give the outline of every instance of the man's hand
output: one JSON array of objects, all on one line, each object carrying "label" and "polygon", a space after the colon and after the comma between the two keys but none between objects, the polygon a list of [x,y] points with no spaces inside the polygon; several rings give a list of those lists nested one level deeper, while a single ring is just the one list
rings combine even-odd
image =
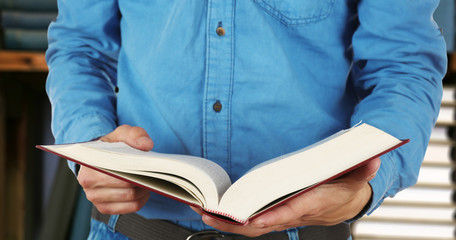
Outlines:
[{"label": "man's hand", "polygon": [[234,225],[217,220],[208,215],[206,215],[197,208],[192,208],[202,216],[202,218],[205,223],[219,230],[254,237],[273,231],[279,231],[294,227],[314,225],[334,225],[350,219],[358,215],[363,209],[371,197],[372,191],[368,181],[374,178],[380,166],[380,159],[377,158],[356,170],[326,184],[324,184],[285,203],[256,218],[251,222],[244,226]]},{"label": "man's hand", "polygon": [[[147,201],[151,192],[133,185],[89,168],[81,166],[77,179],[84,190],[88,200],[92,202],[101,213],[108,214],[125,214],[135,212],[142,208]],[[133,147],[140,150],[147,151],[151,150],[153,147],[153,142],[145,130],[139,127],[133,127],[126,125],[124,125],[117,128],[109,134],[99,139],[108,142],[124,142]]]}]

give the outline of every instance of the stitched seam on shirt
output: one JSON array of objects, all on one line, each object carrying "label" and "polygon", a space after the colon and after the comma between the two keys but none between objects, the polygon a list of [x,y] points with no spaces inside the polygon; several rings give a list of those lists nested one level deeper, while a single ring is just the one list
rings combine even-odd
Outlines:
[{"label": "stitched seam on shirt", "polygon": [[[75,122],[79,122],[84,120],[85,119],[94,118],[98,118],[98,119],[102,118],[107,120],[110,118],[103,114],[95,112],[96,113],[85,114],[75,119],[73,119],[71,125],[75,125]],[[67,136],[68,132],[72,132],[70,131],[68,131],[67,128],[60,123],[59,125],[61,129],[58,134],[59,136],[63,136],[58,138],[64,139],[65,143],[66,142],[68,138]],[[98,131],[93,133],[94,135],[98,135],[102,134]],[[88,138],[87,140],[89,140]]]},{"label": "stitched seam on shirt", "polygon": [[203,131],[203,146],[202,153],[204,158],[207,158],[207,125],[208,109],[207,111],[208,97],[209,73],[210,69],[209,65],[210,53],[210,45],[211,47],[210,40],[211,12],[211,1],[208,1],[207,12],[208,10],[206,24],[207,24],[206,29],[206,39],[207,43],[206,52],[206,65],[205,63],[206,69],[205,84],[204,101],[203,112],[204,110]]},{"label": "stitched seam on shirt", "polygon": [[256,1],[264,11],[280,22],[286,26],[291,26],[316,22],[320,21],[328,17],[332,9],[334,4],[334,0],[331,0],[328,7],[318,15],[314,15],[307,17],[292,18],[288,17],[274,7],[267,3],[268,2],[260,1]]},{"label": "stitched seam on shirt", "polygon": [[383,156],[386,158],[390,161],[393,169],[393,173],[394,173],[392,181],[389,185],[387,190],[386,190],[385,194],[389,197],[390,193],[389,193],[388,189],[393,190],[395,189],[391,189],[392,185],[394,185],[399,179],[400,181],[399,172],[396,170],[398,169],[396,165],[397,164],[396,159],[391,156],[393,154],[390,152],[388,153],[387,153]]},{"label": "stitched seam on shirt", "polygon": [[227,169],[230,174],[231,172],[231,122],[232,100],[232,96],[234,80],[234,43],[235,21],[235,17],[236,1],[233,1],[232,6],[231,35],[230,39],[231,43],[230,56],[230,64],[231,68],[230,75],[230,86],[228,90],[228,98],[229,106],[230,106],[227,113],[227,147]]}]

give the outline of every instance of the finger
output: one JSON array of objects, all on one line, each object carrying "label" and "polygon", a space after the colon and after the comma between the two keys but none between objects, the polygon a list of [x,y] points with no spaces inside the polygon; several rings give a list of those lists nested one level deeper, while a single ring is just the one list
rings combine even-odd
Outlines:
[{"label": "finger", "polygon": [[[275,229],[285,229],[291,227],[310,225],[333,225],[353,217],[359,212],[366,202],[364,200],[370,196],[370,192],[364,192],[365,189],[348,183],[342,179],[337,183],[331,183],[322,185],[305,193],[287,201],[283,205],[275,207],[252,221],[251,225],[258,227],[272,227]],[[364,185],[370,188],[366,181]]]},{"label": "finger", "polygon": [[361,182],[366,182],[372,180],[375,176],[381,164],[381,162],[380,158],[376,158],[372,160],[371,160],[365,164],[349,173],[343,176],[343,178],[347,178],[354,181]]},{"label": "finger", "polygon": [[151,150],[153,147],[153,142],[149,135],[143,128],[139,127],[135,127],[127,125],[122,125],[117,127],[114,131],[100,138],[101,141],[112,142],[124,142],[133,147],[140,150],[147,151]]},{"label": "finger", "polygon": [[82,165],[78,173],[77,179],[80,185],[84,188],[90,189],[93,188],[109,187],[118,188],[125,188],[132,187],[133,185],[129,183],[100,172],[90,168],[83,166]]},{"label": "finger", "polygon": [[140,210],[146,203],[150,195],[149,194],[138,200],[136,201],[124,202],[120,202],[98,203],[94,203],[95,207],[99,210],[98,211],[104,214],[112,214],[110,215],[119,214],[126,214],[136,212]]},{"label": "finger", "polygon": [[130,188],[104,188],[88,189],[84,189],[86,193],[86,196],[88,200],[94,203],[103,203],[126,202],[134,202],[149,196],[151,194],[147,190],[136,187]]},{"label": "finger", "polygon": [[315,194],[311,191],[306,193],[295,198],[289,200],[285,203],[272,209],[258,217],[253,220],[249,225],[260,228],[267,228],[272,227],[277,228],[280,226],[290,226],[295,224],[300,225],[304,223],[296,221],[302,218],[304,214],[307,214],[310,210],[306,206],[312,206],[317,203],[309,201],[309,196]]}]

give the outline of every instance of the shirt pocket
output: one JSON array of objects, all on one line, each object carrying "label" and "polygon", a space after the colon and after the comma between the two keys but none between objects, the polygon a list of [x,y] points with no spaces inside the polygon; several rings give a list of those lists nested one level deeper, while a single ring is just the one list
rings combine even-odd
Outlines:
[{"label": "shirt pocket", "polygon": [[331,14],[334,3],[335,0],[254,0],[263,10],[286,26],[293,25],[299,25],[318,22],[326,18]]}]

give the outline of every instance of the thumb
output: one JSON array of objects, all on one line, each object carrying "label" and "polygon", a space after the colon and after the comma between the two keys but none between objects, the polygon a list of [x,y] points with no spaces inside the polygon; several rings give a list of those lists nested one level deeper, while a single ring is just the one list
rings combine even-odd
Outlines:
[{"label": "thumb", "polygon": [[376,158],[371,160],[370,160],[366,163],[362,165],[362,166],[347,174],[346,177],[349,178],[353,179],[354,181],[358,181],[367,182],[373,179],[376,175],[377,171],[378,171],[381,164],[381,162],[380,158]]},{"label": "thumb", "polygon": [[110,142],[124,142],[133,147],[140,150],[147,151],[151,150],[154,144],[152,140],[144,129],[140,127],[135,127],[127,125],[123,125],[118,127],[112,132],[100,138],[101,141]]}]

